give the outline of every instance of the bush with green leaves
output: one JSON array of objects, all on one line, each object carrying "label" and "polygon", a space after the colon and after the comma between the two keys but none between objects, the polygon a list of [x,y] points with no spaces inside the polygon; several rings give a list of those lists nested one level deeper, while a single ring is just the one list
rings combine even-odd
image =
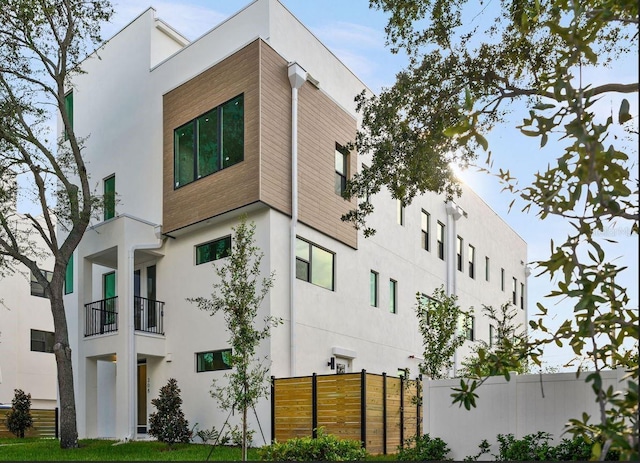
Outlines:
[{"label": "bush with green leaves", "polygon": [[362,448],[360,441],[350,440],[342,440],[331,434],[327,434],[320,428],[315,439],[311,437],[294,438],[282,443],[276,442],[268,446],[263,447],[259,452],[262,461],[359,461],[364,460],[367,455],[366,449]]},{"label": "bush with green leaves", "polygon": [[397,459],[401,461],[427,461],[446,460],[450,450],[446,442],[437,437],[433,438],[428,434],[410,438],[404,441],[404,445],[398,447]]},{"label": "bush with green leaves", "polygon": [[26,394],[22,389],[14,389],[14,397],[12,400],[12,406],[6,417],[6,422],[8,430],[19,438],[24,438],[25,432],[28,429],[33,426],[33,420],[30,412],[31,408],[31,394]]},{"label": "bush with green leaves", "polygon": [[152,413],[149,418],[149,434],[162,442],[167,443],[170,447],[175,443],[188,443],[191,437],[191,433],[188,422],[185,418],[181,408],[182,400],[180,396],[180,391],[174,378],[170,378],[167,384],[160,389],[159,397],[152,400],[151,404],[157,408],[157,412]]}]

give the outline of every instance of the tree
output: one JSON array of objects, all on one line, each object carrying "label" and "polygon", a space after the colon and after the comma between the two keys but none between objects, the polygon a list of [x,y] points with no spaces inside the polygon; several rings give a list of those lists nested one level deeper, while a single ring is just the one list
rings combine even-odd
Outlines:
[{"label": "tree", "polygon": [[256,319],[260,306],[274,283],[275,271],[261,279],[260,267],[263,255],[255,244],[255,224],[247,225],[245,217],[234,229],[232,250],[230,255],[220,267],[215,267],[215,271],[220,281],[213,284],[213,292],[209,298],[200,297],[187,299],[200,309],[209,312],[212,317],[222,311],[230,336],[229,343],[231,347],[230,363],[233,368],[232,372],[225,375],[229,385],[219,386],[214,379],[211,396],[219,401],[219,407],[224,410],[239,410],[242,414],[242,453],[243,461],[247,460],[247,416],[250,409],[254,409],[259,399],[268,395],[268,367],[256,359],[256,351],[261,341],[269,337],[271,328],[281,323],[280,319],[266,315],[263,327],[256,327]]},{"label": "tree", "polygon": [[159,397],[152,400],[152,404],[158,410],[149,416],[149,434],[162,442],[167,443],[170,447],[176,443],[188,443],[191,436],[188,423],[181,408],[182,401],[176,379],[170,378],[165,386],[160,389]]},{"label": "tree", "polygon": [[11,409],[7,415],[6,419],[7,429],[19,438],[24,438],[25,432],[28,429],[33,426],[33,420],[30,412],[31,406],[31,394],[26,394],[22,389],[15,389]]},{"label": "tree", "polygon": [[526,356],[522,355],[523,347],[527,341],[526,333],[521,325],[515,325],[513,321],[518,315],[518,310],[508,302],[496,309],[491,306],[482,305],[482,313],[490,323],[491,329],[491,338],[489,344],[483,340],[477,340],[472,348],[472,354],[461,362],[462,368],[458,375],[465,377],[481,378],[490,376],[491,372],[486,363],[506,362],[505,368],[512,372],[520,374],[529,373],[529,367]]},{"label": "tree", "polygon": [[419,366],[421,373],[432,379],[440,379],[448,377],[447,372],[453,367],[455,354],[458,348],[462,346],[466,339],[466,332],[469,327],[469,312],[461,310],[457,303],[457,295],[446,296],[445,290],[441,287],[435,289],[432,297],[425,296],[419,293],[415,296],[417,300],[416,309],[419,331],[422,336],[424,349],[422,361]]},{"label": "tree", "polygon": [[[622,458],[638,457],[638,366],[622,348],[639,337],[637,308],[629,307],[628,291],[618,283],[625,269],[606,256],[599,234],[607,227],[619,227],[638,235],[638,180],[630,178],[633,164],[625,148],[629,135],[636,146],[638,133],[625,94],[638,95],[639,83],[588,83],[588,73],[614,62],[637,48],[639,6],[635,0],[586,0],[578,2],[563,0],[509,0],[466,7],[466,1],[417,0],[409,3],[395,0],[370,0],[370,6],[391,14],[385,31],[393,52],[403,49],[409,57],[409,67],[399,74],[395,85],[378,96],[357,98],[364,122],[355,142],[359,152],[373,154],[373,163],[353,178],[346,193],[362,197],[386,187],[406,205],[417,194],[429,190],[454,194],[456,189],[448,166],[450,161],[473,162],[479,150],[489,150],[485,136],[495,125],[505,123],[507,111],[526,106],[528,114],[517,128],[524,136],[539,138],[541,152],[552,151],[548,168],[537,174],[532,184],[519,189],[507,169],[496,174],[509,190],[542,220],[552,216],[566,221],[573,228],[563,243],[551,243],[551,257],[536,264],[541,272],[558,281],[549,296],[566,298],[574,305],[574,316],[552,332],[545,327],[547,308],[538,302],[540,317],[529,325],[548,336],[528,343],[525,353],[538,364],[542,346],[548,343],[569,344],[577,356],[588,356],[596,372],[585,377],[592,385],[600,412],[595,424],[587,416],[571,421],[569,431],[605,445],[594,444],[594,453],[604,459],[609,449],[620,450]],[[623,390],[603,389],[600,371],[620,365],[629,368]],[[366,203],[343,218],[368,231],[365,218],[373,208]],[[468,406],[475,400],[476,381],[461,384],[456,400]],[[596,100],[617,101],[617,115],[598,115]],[[508,371],[495,365],[495,372],[508,377]],[[492,170],[491,152],[487,153],[487,170]]]},{"label": "tree", "polygon": [[[0,179],[0,256],[2,272],[15,271],[17,266],[24,265],[44,288],[50,300],[55,332],[54,352],[56,360],[60,406],[60,444],[62,448],[78,447],[71,352],[63,300],[63,289],[66,266],[86,229],[97,201],[92,194],[83,157],[83,140],[74,132],[71,106],[65,103],[72,76],[80,74],[82,61],[95,45],[100,43],[99,30],[100,23],[109,19],[112,13],[111,4],[105,0],[5,0],[0,11]],[[43,211],[39,218],[31,214],[19,215],[13,206],[20,193]],[[38,262],[44,253],[52,255],[55,261],[52,277],[48,280]],[[54,116],[60,115],[64,128],[61,134],[49,134],[50,107],[54,108]],[[18,174],[31,189],[19,189],[14,179]],[[44,242],[44,249],[36,245],[35,236]],[[56,235],[56,227],[63,232]]]}]

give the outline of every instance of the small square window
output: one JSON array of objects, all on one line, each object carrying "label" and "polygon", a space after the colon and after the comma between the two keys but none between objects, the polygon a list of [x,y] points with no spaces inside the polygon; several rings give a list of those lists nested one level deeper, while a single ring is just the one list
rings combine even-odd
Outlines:
[{"label": "small square window", "polygon": [[196,265],[197,265],[228,257],[231,253],[231,236],[227,236],[213,241],[196,246]]},{"label": "small square window", "polygon": [[53,353],[53,348],[55,341],[53,332],[51,332],[36,330],[31,329],[31,351],[38,352]]},{"label": "small square window", "polygon": [[198,373],[202,372],[224,370],[232,369],[232,349],[224,349],[220,350],[196,353],[196,370]]},{"label": "small square window", "polygon": [[[42,286],[38,281],[32,271],[30,282],[30,287],[31,295],[39,297],[47,298],[49,294],[47,289]],[[51,282],[53,276],[53,272],[44,270],[41,270],[42,273],[49,282]]]},{"label": "small square window", "polygon": [[297,237],[296,246],[296,278],[303,280],[332,291],[334,290],[334,275],[335,255],[331,252],[311,243]]}]

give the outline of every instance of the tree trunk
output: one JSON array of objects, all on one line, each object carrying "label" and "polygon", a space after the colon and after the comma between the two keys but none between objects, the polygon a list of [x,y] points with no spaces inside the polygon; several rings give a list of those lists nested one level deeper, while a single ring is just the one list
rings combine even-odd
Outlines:
[{"label": "tree trunk", "polygon": [[78,447],[78,437],[77,426],[71,350],[69,343],[66,317],[62,295],[62,284],[56,289],[52,283],[50,298],[51,308],[54,320],[55,334],[54,353],[56,358],[58,386],[60,405],[60,447],[65,449]]},{"label": "tree trunk", "polygon": [[242,432],[242,461],[247,461],[248,457],[247,456],[247,408],[246,404],[243,409],[242,426],[243,427]]}]

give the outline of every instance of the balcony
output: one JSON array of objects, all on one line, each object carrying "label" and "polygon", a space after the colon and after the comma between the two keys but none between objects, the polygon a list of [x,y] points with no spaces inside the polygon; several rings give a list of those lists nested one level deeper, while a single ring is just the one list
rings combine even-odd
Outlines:
[{"label": "balcony", "polygon": [[[85,304],[85,337],[99,335],[118,331],[118,296]],[[134,326],[136,331],[164,335],[163,323],[164,307],[164,302],[149,299],[136,296],[134,298]]]}]

